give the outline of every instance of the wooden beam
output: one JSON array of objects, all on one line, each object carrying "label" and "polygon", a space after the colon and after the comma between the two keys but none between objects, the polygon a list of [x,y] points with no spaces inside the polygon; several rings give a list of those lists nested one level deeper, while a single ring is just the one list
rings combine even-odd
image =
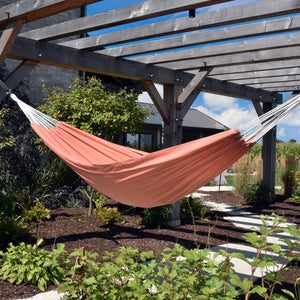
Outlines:
[{"label": "wooden beam", "polygon": [[[245,22],[249,21],[281,16],[299,12],[300,8],[300,2],[296,0],[267,0],[257,2],[199,14],[195,18],[183,17],[162,22],[158,22],[152,24],[134,27],[126,30],[118,31],[105,34],[72,41],[62,43],[67,46],[77,47],[80,49],[92,49],[104,47],[108,45],[113,45],[150,38],[186,32],[198,31],[204,29]],[[48,36],[31,35],[29,31],[27,36],[36,39],[45,38]],[[101,27],[101,19],[95,21]],[[52,33],[54,38],[56,34],[54,29]],[[91,27],[96,23],[88,23]],[[86,32],[92,29],[86,28]],[[77,29],[74,26],[71,30]],[[290,26],[288,22],[286,27]]]},{"label": "wooden beam", "polygon": [[178,104],[183,105],[184,105],[188,98],[199,86],[209,74],[213,68],[210,68],[206,71],[200,71],[196,74],[185,88],[180,94],[178,97],[177,102]]},{"label": "wooden beam", "polygon": [[191,80],[185,88],[179,95],[177,101],[177,103],[179,111],[179,118],[182,120],[198,96],[201,91],[199,87],[212,70],[212,68],[210,68],[206,71],[199,71]]},{"label": "wooden beam", "polygon": [[[187,47],[197,45],[197,46],[209,43],[213,43],[226,41],[236,39],[255,37],[262,35],[266,35],[286,32],[300,29],[300,15],[296,15],[283,18],[267,20],[259,22],[251,23],[251,27],[247,24],[233,26],[229,28],[227,27],[198,32],[162,39],[132,44],[106,49],[99,50],[99,53],[107,54],[116,57],[121,57],[142,54],[173,49],[177,49],[181,47]],[[83,44],[84,41],[75,46],[84,49]],[[71,44],[72,42],[66,42]]]},{"label": "wooden beam", "polygon": [[129,23],[165,15],[175,13],[193,8],[203,7],[214,4],[232,1],[233,0],[163,0],[165,1],[157,0],[149,0],[146,1],[117,9],[73,20],[68,21],[58,24],[49,26],[35,30],[30,31],[21,36],[24,36],[39,40],[49,40],[95,30]]},{"label": "wooden beam", "polygon": [[5,29],[2,33],[0,40],[0,68],[3,63],[7,56],[7,55],[11,48],[21,29],[24,23],[24,21],[20,19],[7,24],[7,25]]},{"label": "wooden beam", "polygon": [[[38,63],[38,62],[35,61],[25,60],[12,72],[4,79],[4,82],[9,89],[14,90],[27,75],[35,68]],[[6,94],[6,90],[1,89],[0,92],[0,102],[5,98]]]},{"label": "wooden beam", "polygon": [[[191,81],[194,76],[193,74],[182,72],[174,72],[173,70],[144,64],[124,59],[118,59],[109,56],[88,51],[79,50],[51,43],[40,42],[25,38],[18,37],[8,56],[10,58],[22,60],[26,59],[38,61],[43,64],[57,66],[107,75],[140,80],[148,80],[159,83],[175,84],[176,83],[185,86]],[[236,85],[237,84],[225,83],[214,79],[206,78],[205,83],[206,88],[200,87],[209,92],[231,96],[239,98],[259,101],[263,97],[264,101],[277,101],[281,101],[281,96],[277,94]]]},{"label": "wooden beam", "polygon": [[206,92],[227,96],[235,97],[243,99],[260,101],[261,102],[274,102],[280,104],[282,103],[282,95],[278,94],[275,92],[273,93],[266,90],[260,89],[256,89],[252,87],[244,86],[229,82],[220,81],[209,77],[207,77],[204,81],[199,88],[201,91]]},{"label": "wooden beam", "polygon": [[165,102],[163,100],[153,82],[148,80],[142,80],[143,85],[151,98],[153,102],[160,114],[164,122],[167,123],[169,122],[168,117],[168,109]]},{"label": "wooden beam", "polygon": [[17,19],[22,19],[28,22],[56,14],[61,12],[79,7],[90,4],[96,2],[103,0],[42,0],[38,1],[34,0],[23,0],[21,1],[16,1],[16,2],[0,8],[0,26],[7,23]]},{"label": "wooden beam", "polygon": [[300,57],[300,46],[296,46],[294,47],[289,47],[273,49],[262,50],[232,54],[224,55],[210,56],[194,59],[165,63],[157,64],[159,66],[176,70],[189,70],[200,69],[201,67],[214,66],[214,67],[221,66],[229,66],[247,64],[251,64],[263,62],[278,61],[286,60],[299,59]]},{"label": "wooden beam", "polygon": [[188,49],[142,56],[136,57],[131,60],[147,63],[156,64],[170,62],[175,62],[183,60],[191,59],[204,58],[208,56],[215,56],[229,54],[228,55],[261,50],[274,49],[289,47],[300,46],[300,32],[296,32],[298,33],[293,33],[267,37],[222,44],[222,46],[218,45],[214,45],[203,47],[190,48]]},{"label": "wooden beam", "polygon": [[275,70],[284,69],[288,69],[296,67],[300,67],[300,59],[294,59],[292,60],[273,61],[271,62],[261,62],[253,64],[242,65],[238,65],[221,67],[215,67],[211,74],[209,75],[216,76],[214,75],[233,74],[240,74],[245,72],[260,71]]},{"label": "wooden beam", "polygon": [[275,88],[279,88],[279,89],[283,88],[287,89],[286,88],[298,86],[300,85],[300,80],[294,80],[296,81],[280,82],[272,83],[268,83],[250,84],[249,86],[256,88],[266,89]]},{"label": "wooden beam", "polygon": [[287,76],[300,75],[300,67],[293,67],[284,69],[279,69],[260,71],[256,71],[240,73],[232,73],[227,74],[215,75],[212,77],[221,80],[226,80],[233,81],[237,83],[241,83],[243,80],[248,79],[252,79],[257,78],[255,79],[264,78],[268,78],[282,76]]},{"label": "wooden beam", "polygon": [[285,92],[299,92],[300,90],[300,85],[296,85],[292,86],[285,86],[287,87],[280,86],[273,88],[268,88],[267,91],[278,93]]},{"label": "wooden beam", "polygon": [[263,114],[264,112],[262,107],[260,103],[256,101],[252,101],[253,105],[258,116],[264,115]]},{"label": "wooden beam", "polygon": [[285,83],[297,81],[299,82],[300,80],[300,75],[283,75],[281,76],[276,76],[260,78],[251,78],[240,80],[230,80],[233,82],[244,85],[264,84],[277,83]]}]

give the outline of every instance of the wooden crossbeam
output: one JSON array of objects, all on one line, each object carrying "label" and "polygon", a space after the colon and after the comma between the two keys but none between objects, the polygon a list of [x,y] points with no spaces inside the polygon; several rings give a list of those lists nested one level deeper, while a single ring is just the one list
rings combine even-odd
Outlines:
[{"label": "wooden crossbeam", "polygon": [[253,77],[255,78],[251,78],[240,80],[232,80],[232,82],[234,82],[238,84],[247,85],[260,84],[279,83],[290,82],[299,81],[300,79],[300,74],[298,75],[286,75],[267,77],[259,78]]},{"label": "wooden crossbeam", "polygon": [[24,21],[20,19],[17,20],[12,22],[8,24],[7,25],[5,29],[2,33],[0,40],[0,68],[3,63],[7,56],[7,55],[11,48],[21,29],[24,23]]},{"label": "wooden crossbeam", "polygon": [[48,40],[73,35],[79,33],[120,25],[169,14],[175,13],[193,8],[202,7],[220,3],[232,1],[233,0],[163,0],[165,1],[157,0],[150,0],[135,4],[110,11],[93,15],[74,20],[67,21],[62,23],[42,28],[37,30],[33,30],[23,35],[24,37],[28,37],[39,40]]},{"label": "wooden crossbeam", "polygon": [[222,44],[222,46],[218,45],[212,45],[210,46],[193,48],[177,51],[168,52],[150,55],[142,56],[136,58],[132,58],[132,60],[138,61],[146,63],[156,64],[170,62],[175,62],[183,60],[201,58],[209,56],[228,55],[247,52],[254,51],[269,49],[275,49],[288,47],[299,46],[300,44],[300,32],[295,32],[297,33],[292,33],[255,39],[246,40],[229,43]]},{"label": "wooden crossbeam", "polygon": [[22,1],[17,1],[13,3],[6,6],[0,8],[0,26],[9,22],[16,19],[22,19],[28,22],[56,14],[61,12],[79,7],[90,4],[96,2],[103,0],[42,0],[38,1],[34,0],[24,0]]},{"label": "wooden crossbeam", "polygon": [[142,80],[143,85],[151,98],[153,102],[160,114],[164,122],[168,123],[169,122],[168,117],[168,109],[165,102],[163,100],[157,89],[152,81],[146,80]]},{"label": "wooden crossbeam", "polygon": [[[38,61],[43,64],[68,68],[102,74],[138,80],[148,80],[159,83],[166,84],[181,84],[186,87],[195,75],[182,72],[176,72],[173,70],[145,64],[124,59],[119,59],[89,51],[85,51],[59,45],[52,43],[48,43],[36,41],[30,39],[18,37],[7,57],[22,60],[26,59]],[[209,92],[218,93],[243,99],[256,100],[264,99],[264,101],[274,101],[274,98],[281,102],[280,95],[250,88],[239,86],[235,84],[221,82],[215,79],[206,78],[204,82],[206,87],[205,90]],[[201,90],[204,88],[202,84]]]},{"label": "wooden crossbeam", "polygon": [[[300,15],[291,16],[277,19],[266,20],[259,22],[251,23],[251,27],[249,24],[238,25],[230,27],[229,31],[227,27],[203,31],[172,37],[156,40],[143,42],[135,44],[124,45],[119,47],[115,47],[107,49],[99,50],[100,53],[111,55],[115,57],[122,57],[148,53],[173,49],[177,49],[181,47],[187,47],[197,45],[203,45],[209,43],[223,42],[228,40],[246,38],[279,33],[298,30],[300,29]],[[80,45],[83,50],[84,41],[76,45],[77,49]],[[68,44],[74,44],[74,42],[65,42]],[[102,39],[99,40],[103,43]]]},{"label": "wooden crossbeam", "polygon": [[227,74],[225,75],[236,74],[233,76],[238,76],[237,74],[241,74],[246,72],[250,72],[276,70],[284,70],[296,67],[300,67],[300,59],[293,59],[293,60],[271,61],[255,63],[256,64],[239,65],[220,67],[215,67],[213,71],[212,71],[210,75],[212,76],[219,75],[223,76],[221,75]]},{"label": "wooden crossbeam", "polygon": [[282,82],[268,83],[250,84],[248,86],[259,89],[268,89],[266,90],[273,89],[271,88],[278,89],[279,91],[283,90],[281,91],[287,90],[287,88],[295,87],[299,87],[300,85],[300,80],[297,80],[293,81]]},{"label": "wooden crossbeam", "polygon": [[244,81],[242,80],[252,79],[257,78],[255,79],[268,78],[282,76],[289,76],[300,75],[300,67],[290,67],[292,68],[279,69],[260,71],[256,71],[239,73],[225,74],[212,76],[215,78],[221,80],[226,80],[233,81],[237,83],[240,83]]},{"label": "wooden crossbeam", "polygon": [[260,103],[256,101],[252,101],[253,105],[258,116],[264,115],[263,114],[264,112],[262,107]]},{"label": "wooden crossbeam", "polygon": [[195,75],[185,88],[179,95],[177,99],[177,104],[179,105],[180,113],[180,118],[183,119],[185,115],[188,111],[198,96],[201,90],[199,87],[212,70],[214,68],[210,68],[206,71],[200,71],[196,74]]},{"label": "wooden crossbeam", "polygon": [[233,54],[213,56],[210,56],[194,59],[177,61],[175,62],[156,64],[159,66],[176,70],[187,70],[200,69],[201,67],[212,66],[216,67],[219,66],[229,66],[247,64],[259,63],[269,61],[278,61],[287,60],[300,59],[300,46],[293,47],[289,47],[273,49],[262,50]]},{"label": "wooden crossbeam", "polygon": [[[14,90],[29,73],[35,68],[38,63],[37,61],[24,60],[20,65],[16,67],[16,69],[9,74],[4,80],[4,82],[6,85],[10,90]],[[5,98],[6,94],[6,88],[2,89],[0,89],[0,103]]]},{"label": "wooden crossbeam", "polygon": [[[114,45],[150,38],[175,34],[186,32],[198,31],[204,29],[222,26],[254,20],[256,21],[260,19],[282,16],[299,12],[300,8],[300,2],[296,0],[266,0],[257,2],[204,13],[198,14],[195,18],[183,17],[166,21],[135,27],[125,30],[108,33],[100,36],[93,36],[82,39],[78,39],[62,43],[67,46],[76,47],[80,49],[92,49],[104,47],[108,45]],[[41,36],[36,32],[35,36],[30,34],[34,32],[28,32],[28,37],[39,39],[51,36]],[[285,27],[288,28],[293,22],[287,21]],[[51,39],[57,35],[53,29]],[[72,28],[70,25],[70,31],[76,29],[76,23]],[[85,22],[91,26],[95,23]],[[86,30],[91,30],[91,28],[86,28]],[[100,23],[100,19],[97,21]]]},{"label": "wooden crossbeam", "polygon": [[199,71],[193,78],[178,97],[177,103],[180,104],[184,104],[187,99],[199,86],[203,81],[209,74],[213,68],[209,68],[209,70],[207,71]]}]

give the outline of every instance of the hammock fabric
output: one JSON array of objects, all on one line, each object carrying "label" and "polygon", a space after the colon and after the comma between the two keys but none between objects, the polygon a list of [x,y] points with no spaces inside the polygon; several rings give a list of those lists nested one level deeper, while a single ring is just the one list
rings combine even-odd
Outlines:
[{"label": "hammock fabric", "polygon": [[55,153],[90,185],[96,190],[111,198],[124,204],[139,207],[154,207],[174,203],[207,183],[229,167],[250,149],[260,137],[265,126],[248,135],[242,134],[239,129],[230,130],[197,140],[151,153],[144,152],[112,143],[82,131],[63,122],[59,122],[43,114],[24,103],[12,94],[12,98],[16,101],[29,119],[34,130],[51,150]]}]

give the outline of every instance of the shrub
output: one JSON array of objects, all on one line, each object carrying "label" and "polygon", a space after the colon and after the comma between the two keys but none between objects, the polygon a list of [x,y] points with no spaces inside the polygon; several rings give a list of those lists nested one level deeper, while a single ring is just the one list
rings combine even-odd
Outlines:
[{"label": "shrub", "polygon": [[43,249],[37,250],[43,241],[39,240],[36,245],[27,245],[21,242],[18,246],[14,246],[11,242],[6,252],[0,251],[0,279],[8,281],[15,284],[26,283],[37,285],[39,289],[43,291],[51,284],[56,284],[63,280],[64,274],[63,263],[68,261],[64,256],[66,252],[65,252],[63,244],[58,244],[56,249],[49,251]]},{"label": "shrub", "polygon": [[50,210],[45,208],[44,204],[42,203],[38,200],[36,200],[34,205],[28,210],[25,210],[24,215],[24,221],[29,222],[38,222],[44,221],[48,219],[50,219]]},{"label": "shrub", "polygon": [[201,199],[194,198],[192,194],[190,197],[186,197],[181,200],[180,203],[180,214],[182,219],[192,219],[190,218],[199,219],[204,219],[206,214],[209,210],[208,208],[204,206],[201,200]]},{"label": "shrub", "polygon": [[299,159],[296,155],[292,154],[286,154],[281,160],[282,170],[281,177],[284,187],[284,195],[288,197],[290,197],[292,194],[296,186],[295,173],[297,171],[297,167]]},{"label": "shrub", "polygon": [[122,215],[119,211],[117,207],[112,207],[104,206],[108,199],[106,196],[99,193],[95,193],[94,199],[95,207],[94,213],[97,218],[101,221],[105,223],[107,223],[120,222],[122,219]]},{"label": "shrub", "polygon": [[29,234],[30,230],[26,223],[24,221],[20,216],[8,216],[1,212],[0,215],[0,242],[2,243],[15,242],[21,239],[25,236]]},{"label": "shrub", "polygon": [[171,213],[172,213],[172,208],[169,206],[159,206],[161,207],[146,208],[144,211],[143,219],[142,220],[142,224],[144,224],[146,228],[154,228],[159,229],[168,225],[169,218]]},{"label": "shrub", "polygon": [[244,184],[240,186],[240,193],[244,198],[247,203],[258,203],[263,201],[264,192],[264,188],[260,185],[256,184]]}]

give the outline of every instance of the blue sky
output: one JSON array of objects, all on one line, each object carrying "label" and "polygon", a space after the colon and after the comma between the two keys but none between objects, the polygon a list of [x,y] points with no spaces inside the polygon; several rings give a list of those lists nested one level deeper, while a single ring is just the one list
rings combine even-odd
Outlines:
[{"label": "blue sky", "polygon": [[[200,93],[192,107],[198,109],[202,112],[214,118],[220,122],[231,128],[237,128],[256,117],[256,113],[251,102],[246,100],[207,93]],[[277,138],[287,142],[292,138],[297,140],[300,144],[300,107],[284,121],[277,126]],[[87,11],[88,15],[94,14],[110,10],[137,3],[144,2],[140,0],[105,0],[94,4],[89,5]],[[127,25],[120,26],[107,30],[97,31],[89,34],[98,34],[107,32],[113,30],[119,30],[134,26],[150,23],[157,21],[163,21],[172,17],[170,16],[164,16],[158,18],[137,22],[131,25],[125,24]],[[236,0],[202,9],[198,9],[197,12],[201,12],[237,5],[261,1],[259,0]],[[139,98],[140,101],[147,102],[152,102],[149,96],[145,91]],[[176,15],[182,16],[187,15],[187,11]],[[162,86],[157,85],[158,90],[162,93]],[[288,97],[289,93],[284,93],[284,100]]]}]

